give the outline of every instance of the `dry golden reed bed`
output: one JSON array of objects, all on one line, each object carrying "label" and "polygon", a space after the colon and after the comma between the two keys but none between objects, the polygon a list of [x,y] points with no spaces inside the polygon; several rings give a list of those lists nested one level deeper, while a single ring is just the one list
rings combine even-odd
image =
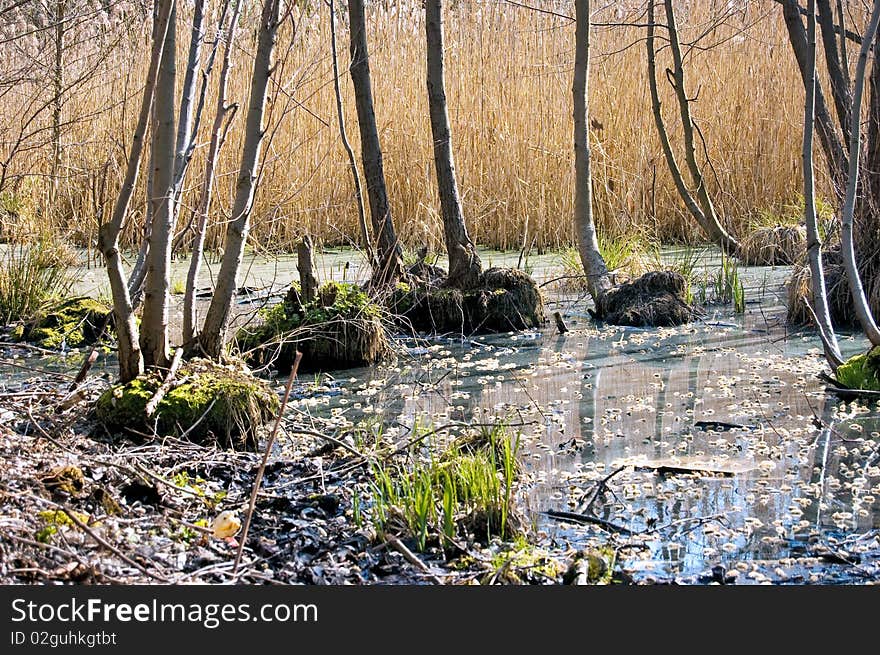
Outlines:
[{"label": "dry golden reed bed", "polygon": [[[571,243],[572,187],[571,85],[573,22],[494,0],[458,2],[447,10],[447,79],[456,160],[466,216],[476,242],[498,248],[518,248],[526,241],[541,249]],[[692,107],[712,166],[705,170],[725,221],[740,236],[756,212],[782,206],[798,194],[803,91],[776,2],[741,2],[745,9],[726,18],[725,24],[704,37],[686,58],[689,94],[698,98]],[[359,239],[352,187],[335,120],[327,11],[323,3],[310,3],[320,7],[319,16],[298,16],[296,34],[289,28],[281,39],[281,62],[273,95],[271,142],[255,207],[252,233],[255,246],[284,248],[306,230],[328,244]],[[600,229],[609,234],[636,234],[668,241],[700,239],[668,176],[650,111],[642,27],[595,27],[591,83],[592,135],[597,212]],[[135,28],[99,69],[95,80],[78,88],[65,104],[65,173],[57,206],[37,210],[46,196],[44,177],[25,178],[16,189],[31,205],[29,230],[50,217],[66,236],[81,243],[95,240],[99,217],[108,215],[124,164],[123,144],[129,141],[147,56],[148,35]],[[403,239],[410,245],[441,243],[424,78],[424,36],[421,12],[406,2],[373,3],[369,21],[374,94],[394,217]],[[238,116],[225,149],[213,212],[219,221],[230,205],[243,120]],[[704,32],[723,3],[701,2],[680,3],[681,40],[688,42]],[[255,16],[245,16],[230,99],[245,104]],[[23,84],[4,108],[0,130],[5,156],[28,91]],[[38,174],[49,170],[49,146],[12,160],[11,171]],[[349,133],[357,149],[357,133],[350,79],[343,79]],[[202,167],[203,148],[197,151],[184,204],[192,206]],[[626,14],[610,4],[594,17],[594,21],[645,20],[637,14]],[[678,133],[671,88],[664,83],[664,111],[674,136]],[[341,20],[339,54],[343,72],[348,61],[348,32]],[[178,40],[182,60],[189,33],[183,22]],[[220,229],[214,227],[209,246],[220,246]],[[141,191],[132,228],[136,230],[143,203]],[[212,119],[208,115],[201,126],[205,142]],[[660,52],[661,81],[668,53]],[[559,2],[556,7],[571,13],[570,3]]]}]

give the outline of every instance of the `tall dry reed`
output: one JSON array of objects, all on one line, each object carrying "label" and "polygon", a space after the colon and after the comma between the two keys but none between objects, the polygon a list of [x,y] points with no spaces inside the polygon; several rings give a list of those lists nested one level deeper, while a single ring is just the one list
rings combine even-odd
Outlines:
[{"label": "tall dry reed", "polygon": [[[466,219],[476,242],[498,248],[556,248],[572,243],[572,129],[570,89],[573,60],[573,23],[567,19],[492,0],[461,0],[447,10],[447,80],[456,162]],[[724,223],[737,235],[745,232],[751,215],[790,203],[799,189],[800,108],[803,90],[787,39],[779,5],[765,1],[741,3],[743,7],[687,51],[686,70],[693,115],[705,140],[699,152]],[[335,122],[327,11],[322,3],[309,3],[321,8],[317,14],[297,14],[295,35],[290,24],[282,35],[265,168],[253,213],[252,244],[258,249],[287,249],[306,231],[329,245],[358,242],[357,210],[347,164]],[[644,28],[599,26],[594,33],[591,103],[596,213],[600,233],[672,241],[695,241],[701,237],[674,189],[655,133],[645,72]],[[147,30],[133,30],[98,69],[93,82],[73,91],[65,104],[65,177],[56,207],[42,207],[51,150],[49,144],[11,162],[12,169],[28,174],[9,188],[32,199],[32,222],[51,223],[77,243],[94,242],[98,223],[108,213],[121,176],[148,47]],[[401,237],[410,245],[441,244],[424,76],[424,35],[420,2],[372,2],[369,23],[374,94],[393,214]],[[222,223],[231,204],[244,123],[239,115],[221,157],[209,247],[222,245]],[[244,17],[229,99],[245,105],[253,43],[254,15]],[[682,43],[687,44],[703,33],[717,16],[716,2],[681,2]],[[181,212],[182,228],[195,201],[205,147],[198,149],[191,170]],[[672,89],[664,83],[664,113],[676,144],[680,146]],[[597,23],[640,20],[612,3],[593,18]],[[0,126],[0,145],[8,149],[17,108],[7,103]],[[142,187],[134,203],[129,238],[137,238],[144,200]],[[343,86],[348,125],[356,124],[352,88],[346,75]],[[348,45],[344,13],[340,15],[340,44]],[[566,11],[570,2],[532,4]],[[661,49],[658,64],[662,75],[669,54]],[[347,46],[339,54],[343,71],[348,60]],[[203,141],[207,142],[209,119],[202,121]],[[181,61],[188,38],[179,37]],[[349,129],[357,150],[357,130]]]}]

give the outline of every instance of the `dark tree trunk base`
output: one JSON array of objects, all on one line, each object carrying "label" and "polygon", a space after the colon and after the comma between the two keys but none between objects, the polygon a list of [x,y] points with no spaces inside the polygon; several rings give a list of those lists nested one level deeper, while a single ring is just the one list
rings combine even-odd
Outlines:
[{"label": "dark tree trunk base", "polygon": [[399,284],[390,304],[392,312],[399,315],[401,323],[414,331],[437,333],[455,332],[463,334],[495,333],[539,328],[544,322],[543,300],[535,281],[522,271],[514,269],[491,268],[480,274],[476,286],[463,290],[448,285],[444,271],[436,267],[419,264],[410,269],[411,284]]},{"label": "dark tree trunk base", "polygon": [[694,309],[687,301],[687,282],[681,274],[671,271],[648,272],[631,282],[622,284],[607,291],[599,299],[595,313],[591,312],[596,319],[610,324],[638,327],[656,327],[680,325],[691,321],[697,315]]}]

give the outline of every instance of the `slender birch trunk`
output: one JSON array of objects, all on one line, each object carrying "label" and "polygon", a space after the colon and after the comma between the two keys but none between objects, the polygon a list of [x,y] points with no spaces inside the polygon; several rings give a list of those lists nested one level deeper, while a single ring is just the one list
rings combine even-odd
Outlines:
[{"label": "slender birch trunk", "polygon": [[833,371],[842,363],[842,357],[834,331],[828,302],[822,257],[822,245],[818,227],[818,221],[815,200],[813,153],[813,138],[815,118],[816,62],[816,39],[815,0],[808,0],[807,36],[809,53],[809,74],[810,82],[806,87],[805,102],[803,144],[804,196],[805,200],[805,221],[807,236],[807,252],[811,274],[811,289],[816,320],[826,358]]},{"label": "slender birch trunk", "polygon": [[589,66],[590,58],[591,0],[576,0],[575,64],[572,89],[573,99],[575,172],[575,206],[574,223],[580,257],[586,275],[589,292],[597,306],[602,294],[612,287],[606,264],[600,253],[592,209],[591,155],[589,141]]},{"label": "slender birch trunk", "polygon": [[469,288],[477,285],[481,274],[482,264],[475,247],[469,236],[463,215],[456,179],[444,79],[443,6],[442,0],[425,0],[427,53],[426,77],[435,166],[449,264],[448,285],[463,288]]},{"label": "slender birch trunk", "polygon": [[261,19],[253,71],[243,147],[232,217],[227,229],[224,253],[217,279],[217,284],[206,316],[204,328],[200,336],[200,344],[209,357],[218,358],[222,356],[225,345],[232,299],[237,285],[240,266],[249,229],[249,223],[264,132],[263,124],[266,105],[267,90],[272,70],[272,57],[279,24],[280,0],[265,0]]},{"label": "slender birch trunk", "polygon": [[880,0],[875,0],[869,23],[863,36],[853,84],[853,95],[851,113],[851,133],[848,181],[841,219],[841,246],[845,269],[853,300],[855,312],[866,335],[874,346],[880,345],[880,333],[869,306],[858,269],[854,247],[853,230],[857,191],[859,182],[859,165],[861,142],[861,110],[868,54],[872,46],[880,21]]},{"label": "slender birch trunk", "polygon": [[364,0],[350,0],[348,4],[350,27],[350,73],[355,94],[355,101],[361,140],[361,157],[370,210],[371,221],[380,270],[373,277],[378,283],[391,283],[403,274],[403,263],[402,250],[396,234],[388,199],[383,167],[383,160],[374,110],[364,8]]},{"label": "slender birch trunk", "polygon": [[171,13],[156,85],[155,114],[152,143],[153,169],[153,216],[147,258],[147,270],[144,286],[143,312],[141,328],[141,347],[146,367],[166,367],[169,363],[169,342],[168,327],[170,286],[171,240],[173,233],[175,196],[174,187],[176,121],[175,116],[176,60],[176,5]]},{"label": "slender birch trunk", "polygon": [[183,321],[183,344],[189,344],[194,341],[196,328],[195,297],[197,283],[204,255],[204,243],[207,230],[208,214],[211,202],[215,172],[218,156],[224,142],[227,131],[238,106],[227,104],[227,88],[232,59],[232,50],[240,12],[241,0],[234,0],[235,4],[229,24],[226,29],[224,56],[219,77],[215,116],[211,136],[202,186],[196,212],[195,231],[191,258],[187,276],[184,300]]},{"label": "slender birch trunk", "polygon": [[100,227],[98,247],[104,258],[112,293],[115,324],[118,340],[118,356],[121,382],[127,382],[138,376],[143,370],[143,361],[139,344],[138,333],[119,250],[119,237],[125,222],[127,212],[139,172],[145,137],[151,113],[159,64],[163,53],[165,37],[174,0],[159,0],[153,38],[152,50],[137,125],[134,132],[124,179],[109,221]]}]

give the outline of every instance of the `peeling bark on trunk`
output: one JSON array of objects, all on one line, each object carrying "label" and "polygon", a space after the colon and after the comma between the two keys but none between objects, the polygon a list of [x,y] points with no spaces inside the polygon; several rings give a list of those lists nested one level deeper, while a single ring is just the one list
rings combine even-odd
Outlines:
[{"label": "peeling bark on trunk", "polygon": [[586,275],[589,292],[597,306],[600,298],[612,285],[606,265],[600,252],[592,210],[591,156],[589,142],[589,72],[590,50],[590,18],[591,0],[575,0],[576,13],[575,58],[572,90],[573,98],[575,172],[575,206],[574,223],[580,257]]},{"label": "peeling bark on trunk", "polygon": [[442,0],[425,0],[427,51],[427,87],[435,166],[444,232],[449,261],[448,285],[464,289],[477,286],[482,270],[482,265],[476,249],[469,236],[464,219],[456,180],[444,79],[444,55],[442,9]]},{"label": "peeling bark on trunk", "polygon": [[314,273],[313,250],[313,245],[310,237],[307,234],[297,246],[297,254],[298,258],[297,267],[300,278],[300,294],[303,304],[311,303],[317,297],[318,281]]},{"label": "peeling bark on trunk", "polygon": [[348,4],[350,25],[350,73],[355,93],[355,99],[361,142],[362,163],[368,198],[373,232],[380,269],[374,273],[374,279],[380,283],[392,283],[403,274],[403,259],[401,247],[396,234],[387,195],[382,156],[374,109],[363,0],[350,0]]},{"label": "peeling bark on trunk", "polygon": [[222,356],[226,342],[230,308],[237,283],[240,266],[249,229],[249,219],[252,206],[264,132],[263,125],[268,87],[272,69],[272,57],[279,25],[280,0],[266,0],[262,12],[253,71],[243,147],[232,217],[227,228],[224,253],[217,279],[217,284],[206,316],[204,328],[200,336],[200,344],[208,356],[218,359]]}]

